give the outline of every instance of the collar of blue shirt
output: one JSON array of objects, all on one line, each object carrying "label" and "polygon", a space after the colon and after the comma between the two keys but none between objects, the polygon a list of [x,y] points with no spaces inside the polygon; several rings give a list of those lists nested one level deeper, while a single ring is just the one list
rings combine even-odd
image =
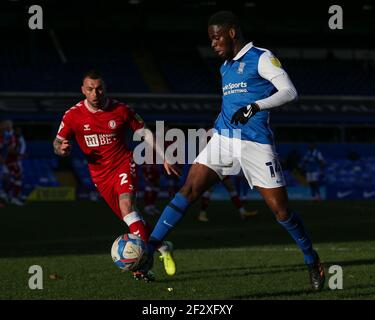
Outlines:
[{"label": "collar of blue shirt", "polygon": [[233,60],[237,60],[241,58],[244,55],[253,47],[253,43],[251,42],[250,42],[244,46],[237,54],[233,59]]}]

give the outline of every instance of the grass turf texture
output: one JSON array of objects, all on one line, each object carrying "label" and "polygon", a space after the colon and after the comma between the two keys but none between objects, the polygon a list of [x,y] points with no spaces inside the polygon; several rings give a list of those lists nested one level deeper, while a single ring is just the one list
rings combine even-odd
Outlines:
[{"label": "grass turf texture", "polygon": [[[231,202],[210,202],[209,211],[210,222],[204,223],[196,221],[198,206],[192,207],[184,219],[168,238],[174,242],[176,248],[175,257],[178,264],[178,273],[172,278],[165,274],[161,263],[156,258],[154,270],[158,280],[152,284],[135,281],[129,273],[122,273],[113,263],[110,256],[110,249],[115,237],[128,231],[104,203],[81,202],[67,203],[40,203],[28,204],[23,207],[7,207],[1,209],[0,258],[0,299],[194,299],[375,299],[375,250],[374,229],[375,222],[374,201],[328,201],[320,203],[304,202],[293,202],[293,206],[302,216],[318,251],[326,267],[327,280],[325,289],[320,293],[311,293],[306,267],[303,263],[303,257],[285,230],[275,222],[273,216],[262,202],[251,202],[246,207],[259,209],[258,217],[245,221],[241,221]],[[332,265],[340,265],[343,269],[343,290],[329,290],[328,285],[329,277],[328,268]],[[31,265],[40,265],[43,269],[43,290],[30,290],[28,286],[29,276],[28,270]],[[156,217],[148,218],[154,224]]]}]

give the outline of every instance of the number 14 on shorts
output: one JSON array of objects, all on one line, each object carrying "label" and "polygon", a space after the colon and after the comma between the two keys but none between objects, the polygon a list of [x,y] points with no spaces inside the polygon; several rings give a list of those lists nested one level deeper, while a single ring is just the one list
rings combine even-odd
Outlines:
[{"label": "number 14 on shorts", "polygon": [[271,178],[276,178],[276,174],[279,174],[281,170],[281,168],[279,163],[276,159],[274,162],[266,162],[265,165],[270,168],[269,169]]}]

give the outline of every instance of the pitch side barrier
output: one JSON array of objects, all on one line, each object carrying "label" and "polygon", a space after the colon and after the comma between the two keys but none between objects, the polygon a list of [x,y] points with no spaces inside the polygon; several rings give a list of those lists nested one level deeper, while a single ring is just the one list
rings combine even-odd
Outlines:
[{"label": "pitch side barrier", "polygon": [[[348,125],[364,124],[375,125],[375,96],[315,96],[301,95],[298,100],[283,106],[272,111],[272,124],[276,125],[291,124],[301,124],[312,125],[316,124],[327,125],[335,124]],[[220,110],[222,96],[209,94],[151,94],[113,93],[109,92],[109,96],[116,98],[127,103],[133,108],[148,122],[166,120],[172,125],[185,124],[200,125],[205,127],[213,122]],[[26,121],[30,120],[37,121],[59,121],[61,113],[83,98],[78,93],[66,92],[0,92],[0,119],[10,118],[15,121],[19,120]]]}]

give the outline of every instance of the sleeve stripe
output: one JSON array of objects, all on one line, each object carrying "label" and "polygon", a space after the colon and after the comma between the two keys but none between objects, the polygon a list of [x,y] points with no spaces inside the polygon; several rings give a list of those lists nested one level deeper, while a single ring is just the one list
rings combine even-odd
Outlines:
[{"label": "sleeve stripe", "polygon": [[59,135],[57,135],[56,138],[60,140],[66,140],[66,138],[62,137]]}]

